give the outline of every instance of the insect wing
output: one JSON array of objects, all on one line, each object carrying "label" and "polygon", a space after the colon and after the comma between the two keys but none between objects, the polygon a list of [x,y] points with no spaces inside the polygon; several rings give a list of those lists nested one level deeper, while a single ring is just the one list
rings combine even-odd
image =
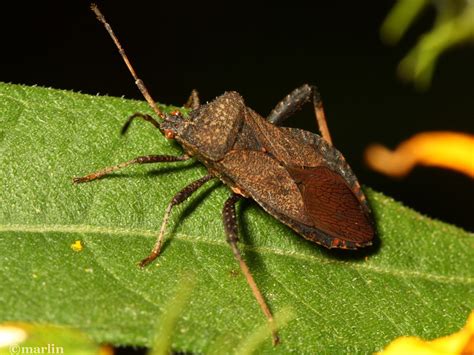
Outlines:
[{"label": "insect wing", "polygon": [[306,217],[310,219],[313,227],[324,232],[332,238],[339,239],[357,244],[365,244],[371,241],[375,233],[370,218],[364,210],[360,202],[349,187],[344,179],[338,174],[325,166],[306,169],[292,168],[287,169],[290,174],[298,186],[303,198]]},{"label": "insect wing", "polygon": [[309,221],[305,217],[303,200],[297,186],[287,170],[274,159],[267,154],[263,152],[243,150],[235,150],[225,156],[220,163],[220,171],[226,174],[229,180],[236,182],[233,187],[236,187],[250,196],[266,210],[276,217],[282,215],[300,223],[308,223]]}]

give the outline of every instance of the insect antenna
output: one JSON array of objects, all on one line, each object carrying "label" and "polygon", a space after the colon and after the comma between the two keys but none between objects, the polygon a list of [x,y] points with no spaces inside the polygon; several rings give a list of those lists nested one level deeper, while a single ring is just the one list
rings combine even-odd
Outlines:
[{"label": "insect antenna", "polygon": [[165,117],[164,113],[160,110],[151,96],[144,83],[138,76],[135,71],[132,65],[113,30],[109,23],[108,23],[96,4],[92,3],[90,7],[95,14],[97,18],[104,26],[107,31],[114,42],[117,48],[129,71],[133,77],[137,86],[149,105],[158,116],[163,119]]}]

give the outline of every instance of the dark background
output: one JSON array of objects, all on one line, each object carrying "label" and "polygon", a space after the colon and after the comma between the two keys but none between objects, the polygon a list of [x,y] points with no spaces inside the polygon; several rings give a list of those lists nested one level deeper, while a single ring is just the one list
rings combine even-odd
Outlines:
[{"label": "dark background", "polygon": [[[389,1],[353,2],[352,1],[312,1],[311,6],[299,1],[265,4],[255,1],[251,3],[224,1],[215,3],[168,1],[98,2],[126,49],[136,69],[157,101],[179,105],[184,102],[193,88],[199,89],[203,101],[210,100],[226,90],[237,90],[245,97],[247,104],[265,116],[283,96],[305,82],[318,85],[323,96],[328,122],[335,144],[345,155],[362,183],[384,193],[425,214],[474,231],[474,191],[472,180],[458,173],[440,169],[418,167],[404,180],[393,180],[368,170],[362,159],[364,147],[375,140],[393,148],[400,142],[420,131],[445,130],[473,132],[474,47],[462,47],[444,54],[439,61],[431,88],[423,93],[416,92],[411,85],[399,82],[395,74],[396,64],[415,43],[419,35],[431,27],[435,13],[433,9],[426,11],[396,48],[381,44],[378,33],[381,23],[393,4]],[[89,10],[87,1],[43,1],[2,4],[0,29],[2,38],[0,80],[8,82],[142,99],[108,35]],[[309,108],[290,121],[290,125],[315,131],[314,119]]]}]

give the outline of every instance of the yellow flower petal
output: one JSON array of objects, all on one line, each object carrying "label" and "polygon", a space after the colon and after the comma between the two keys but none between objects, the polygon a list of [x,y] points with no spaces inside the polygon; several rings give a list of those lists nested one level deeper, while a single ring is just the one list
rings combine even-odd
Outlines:
[{"label": "yellow flower petal", "polygon": [[0,348],[2,348],[23,342],[27,337],[27,332],[20,328],[13,325],[5,324],[0,326]]},{"label": "yellow flower petal", "polygon": [[474,312],[472,312],[464,328],[458,332],[451,335],[430,341],[426,341],[415,337],[402,337],[398,338],[391,343],[381,352],[378,354],[389,355],[407,354],[422,355],[461,355],[474,354]]},{"label": "yellow flower petal", "polygon": [[417,164],[446,168],[455,170],[474,178],[474,136],[469,134],[452,132],[426,132],[418,134],[403,142],[397,147],[395,151],[391,151],[383,146],[376,144],[370,146],[366,149],[365,158],[368,165],[373,169],[384,174],[394,177],[400,177],[408,174],[413,167]]}]

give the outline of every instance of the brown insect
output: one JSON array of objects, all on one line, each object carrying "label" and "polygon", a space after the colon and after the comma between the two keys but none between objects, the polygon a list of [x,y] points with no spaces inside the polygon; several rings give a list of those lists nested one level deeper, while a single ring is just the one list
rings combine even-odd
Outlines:
[{"label": "brown insect", "polygon": [[[197,92],[193,91],[186,105],[191,110],[187,118],[178,111],[166,115],[159,109],[132,67],[125,53],[109,25],[95,4],[90,7],[107,29],[141,92],[160,120],[147,114],[135,113],[127,121],[122,130],[124,134],[135,118],[140,118],[153,124],[167,139],[175,139],[183,148],[186,153],[180,156],[158,155],[141,156],[131,160],[73,180],[76,183],[88,182],[130,165],[139,164],[182,161],[192,158],[197,159],[207,167],[208,174],[185,187],[173,197],[166,210],[157,240],[149,256],[140,262],[140,267],[149,264],[160,254],[167,223],[171,210],[186,199],[201,186],[212,179],[219,179],[234,191],[223,207],[223,219],[227,240],[254,295],[271,326],[274,344],[278,343],[278,337],[271,312],[238,248],[238,229],[235,210],[235,203],[243,197],[251,198],[270,214],[293,229],[305,238],[328,248],[354,249],[370,245],[375,235],[375,229],[370,209],[356,177],[339,151],[333,147],[319,93],[315,86],[304,85],[292,92],[279,103],[266,119],[245,105],[243,98],[237,92],[227,92],[205,105],[200,105]],[[321,136],[303,130],[278,126],[310,100],[313,104]]]}]

